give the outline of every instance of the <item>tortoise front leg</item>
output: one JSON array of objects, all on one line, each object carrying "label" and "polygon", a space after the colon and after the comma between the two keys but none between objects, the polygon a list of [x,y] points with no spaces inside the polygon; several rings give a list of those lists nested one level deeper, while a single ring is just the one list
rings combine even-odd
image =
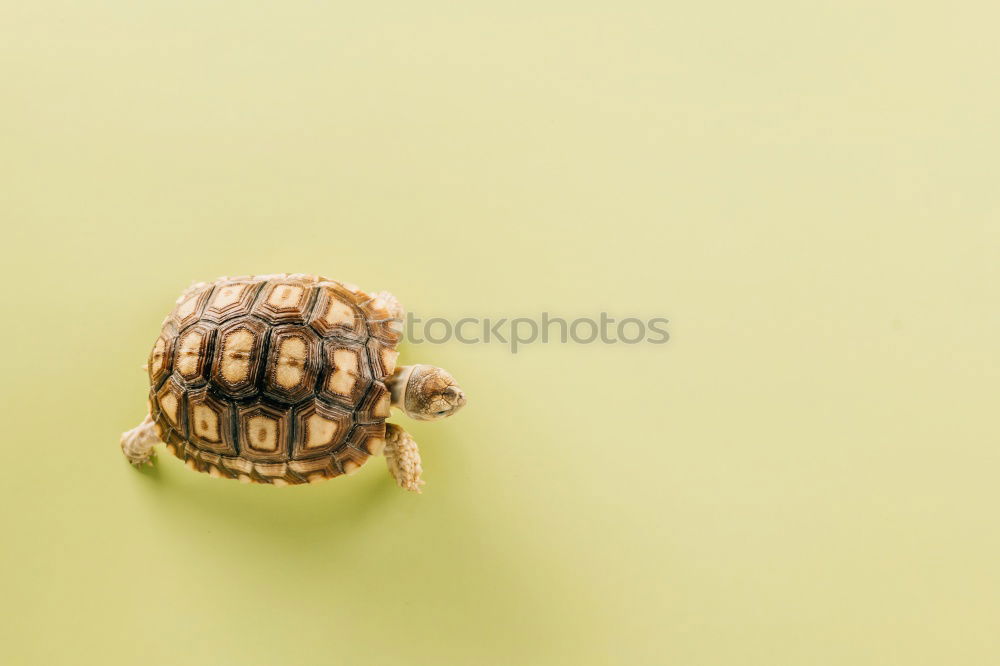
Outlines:
[{"label": "tortoise front leg", "polygon": [[134,428],[122,434],[120,443],[123,453],[130,463],[137,466],[143,464],[152,465],[154,445],[161,441],[157,434],[152,417],[148,413],[143,422]]},{"label": "tortoise front leg", "polygon": [[376,294],[374,298],[382,300],[391,317],[398,322],[401,326],[405,318],[405,310],[397,298],[391,293],[387,291],[381,291]]},{"label": "tortoise front leg", "polygon": [[420,477],[422,470],[420,454],[415,440],[400,426],[393,424],[386,424],[386,443],[383,453],[386,459],[388,470],[400,487],[410,491],[420,493],[421,487],[425,483]]}]

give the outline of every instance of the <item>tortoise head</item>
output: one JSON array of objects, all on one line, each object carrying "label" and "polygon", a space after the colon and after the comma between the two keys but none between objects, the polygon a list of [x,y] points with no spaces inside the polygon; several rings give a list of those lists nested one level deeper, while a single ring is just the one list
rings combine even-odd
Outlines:
[{"label": "tortoise head", "polygon": [[430,421],[442,419],[453,414],[462,408],[466,403],[465,395],[452,376],[444,369],[427,365],[415,365],[400,367],[387,382],[392,395],[392,404],[402,410],[410,417],[417,420]]}]

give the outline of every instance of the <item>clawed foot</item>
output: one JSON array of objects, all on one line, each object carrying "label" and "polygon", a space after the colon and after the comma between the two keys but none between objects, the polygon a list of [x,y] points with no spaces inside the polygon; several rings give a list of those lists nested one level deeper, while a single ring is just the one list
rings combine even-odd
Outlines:
[{"label": "clawed foot", "polygon": [[394,424],[387,424],[386,431],[386,444],[384,453],[389,471],[399,486],[412,492],[420,493],[425,482],[420,478],[422,471],[421,459],[416,442],[405,430]]},{"label": "clawed foot", "polygon": [[129,461],[131,465],[137,469],[140,469],[144,467],[153,467],[156,461],[156,455],[154,450],[144,459],[140,457],[133,459],[126,454],[126,457]]},{"label": "clawed foot", "polygon": [[152,466],[155,459],[154,445],[160,441],[151,418],[147,416],[145,420],[137,427],[123,433],[120,440],[121,449],[126,458],[133,466],[140,467],[144,465]]}]

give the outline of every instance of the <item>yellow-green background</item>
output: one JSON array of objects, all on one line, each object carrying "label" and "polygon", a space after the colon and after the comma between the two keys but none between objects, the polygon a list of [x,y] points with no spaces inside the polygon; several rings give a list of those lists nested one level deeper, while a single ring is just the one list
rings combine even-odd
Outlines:
[{"label": "yellow-green background", "polygon": [[[1000,371],[997,10],[993,2],[372,2],[13,2],[0,4],[0,205],[3,310],[0,401],[3,418],[0,662],[7,664],[595,664],[768,665],[997,664],[1000,658],[1000,443],[996,432]],[[428,485],[422,497],[396,490],[377,460],[352,479],[299,488],[247,487],[192,473],[163,453],[155,472],[135,472],[121,459],[117,435],[143,417],[145,380],[139,368],[173,299],[189,282],[230,273],[312,271],[395,293],[422,316],[667,315],[673,340],[665,346],[535,345],[514,356],[500,345],[406,345],[402,358],[451,368],[472,399],[464,413],[439,424],[406,423],[422,445]]]}]

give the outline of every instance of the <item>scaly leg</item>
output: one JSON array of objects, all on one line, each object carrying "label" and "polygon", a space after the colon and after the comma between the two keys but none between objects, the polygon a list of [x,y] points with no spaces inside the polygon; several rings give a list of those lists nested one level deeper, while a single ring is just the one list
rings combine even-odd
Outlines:
[{"label": "scaly leg", "polygon": [[137,466],[144,464],[152,465],[154,451],[153,446],[161,441],[156,432],[152,417],[148,413],[143,422],[136,427],[122,434],[120,442],[123,453],[130,463]]},{"label": "scaly leg", "polygon": [[405,310],[399,301],[394,295],[387,291],[382,291],[375,294],[375,299],[380,299],[385,302],[387,308],[390,313],[391,317],[401,323],[405,320]]},{"label": "scaly leg", "polygon": [[400,426],[393,424],[386,424],[386,445],[383,452],[390,473],[400,487],[410,491],[420,493],[424,481],[420,479],[422,471],[420,454],[415,440]]}]

